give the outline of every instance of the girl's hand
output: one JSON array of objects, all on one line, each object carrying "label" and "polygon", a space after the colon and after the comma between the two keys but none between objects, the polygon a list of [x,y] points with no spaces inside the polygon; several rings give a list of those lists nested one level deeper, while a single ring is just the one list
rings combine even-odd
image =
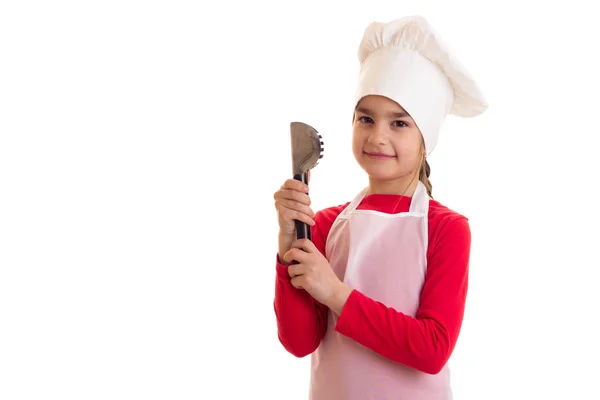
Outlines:
[{"label": "girl's hand", "polygon": [[314,227],[315,223],[313,219],[315,214],[310,207],[311,201],[308,192],[308,186],[300,181],[293,179],[288,179],[274,195],[275,205],[277,212],[280,229],[279,238],[279,257],[281,258],[291,247],[292,242],[296,239],[295,219]]},{"label": "girl's hand", "polygon": [[290,264],[295,260],[299,263],[288,266],[288,272],[291,278],[291,282],[294,287],[305,290],[314,298],[321,303],[329,307],[335,312],[340,313],[347,298],[351,292],[350,288],[340,281],[327,260],[309,239],[301,239],[293,242],[292,247],[283,257],[284,261]]}]

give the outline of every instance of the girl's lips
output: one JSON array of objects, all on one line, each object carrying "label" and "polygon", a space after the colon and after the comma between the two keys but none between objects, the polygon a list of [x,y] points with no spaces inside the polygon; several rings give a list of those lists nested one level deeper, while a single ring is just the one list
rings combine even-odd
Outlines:
[{"label": "girl's lips", "polygon": [[382,153],[371,153],[365,152],[366,155],[370,158],[379,160],[383,160],[396,158],[396,156],[384,154]]}]

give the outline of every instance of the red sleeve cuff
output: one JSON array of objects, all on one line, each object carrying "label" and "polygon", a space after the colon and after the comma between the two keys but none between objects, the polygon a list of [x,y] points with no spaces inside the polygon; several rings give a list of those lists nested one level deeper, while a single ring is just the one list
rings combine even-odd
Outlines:
[{"label": "red sleeve cuff", "polygon": [[358,291],[359,290],[354,289],[351,293],[347,300],[337,321],[336,326],[336,331],[346,336],[353,337],[352,332],[356,330],[361,324],[355,324],[356,316],[357,314],[356,309],[360,301],[360,298],[364,296],[363,294]]},{"label": "red sleeve cuff", "polygon": [[288,266],[281,263],[281,261],[278,254],[276,256],[276,266],[277,276],[280,278],[288,278],[289,280]]}]

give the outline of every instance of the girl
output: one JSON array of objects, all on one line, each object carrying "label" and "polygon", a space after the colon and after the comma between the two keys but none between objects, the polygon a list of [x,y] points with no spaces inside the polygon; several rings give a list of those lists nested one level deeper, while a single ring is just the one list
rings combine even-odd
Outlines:
[{"label": "girl", "polygon": [[[427,158],[435,147],[443,121],[448,112],[466,118],[483,113],[487,105],[476,84],[444,45],[424,18],[406,17],[387,23],[374,23],[368,26],[359,48],[360,72],[353,121],[352,147],[355,158],[367,175],[369,184],[350,202],[314,213],[311,209],[307,186],[297,180],[287,180],[274,196],[280,226],[274,306],[280,343],[297,358],[312,354],[310,398],[316,400],[410,399],[447,400],[452,398],[447,362],[452,353],[461,328],[467,291],[470,244],[470,230],[467,218],[433,200]],[[311,224],[313,240],[295,240],[295,219]]]}]

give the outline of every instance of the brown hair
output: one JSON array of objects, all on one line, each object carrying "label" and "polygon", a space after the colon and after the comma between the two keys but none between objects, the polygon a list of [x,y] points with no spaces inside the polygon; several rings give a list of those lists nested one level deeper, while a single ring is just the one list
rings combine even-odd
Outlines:
[{"label": "brown hair", "polygon": [[418,175],[418,179],[423,183],[426,189],[427,193],[430,198],[433,198],[432,193],[432,184],[429,179],[430,174],[431,170],[430,166],[426,158],[426,152],[424,139],[421,146],[421,164]]},{"label": "brown hair", "polygon": [[429,179],[430,174],[431,170],[430,166],[427,161],[425,157],[423,157],[423,161],[419,172],[419,179],[424,185],[426,189],[429,196],[429,197],[433,198],[432,193],[432,184]]}]

